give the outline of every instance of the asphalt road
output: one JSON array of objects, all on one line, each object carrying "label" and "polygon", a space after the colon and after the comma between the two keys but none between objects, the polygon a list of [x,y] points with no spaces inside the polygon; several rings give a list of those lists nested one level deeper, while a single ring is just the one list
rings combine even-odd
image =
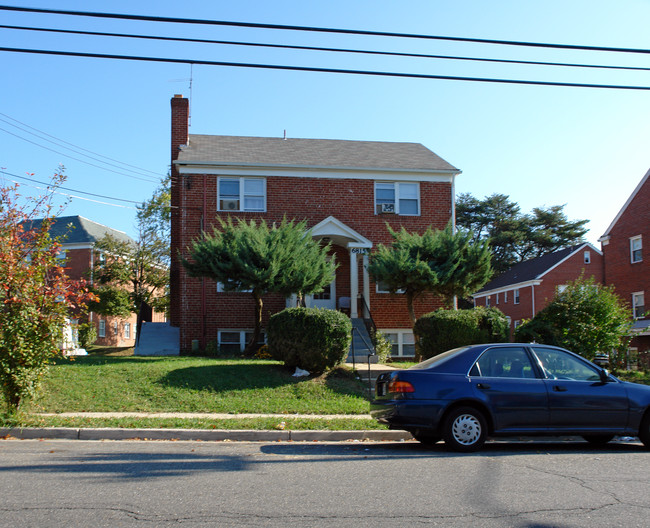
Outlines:
[{"label": "asphalt road", "polygon": [[491,527],[647,527],[650,522],[650,454],[638,443],[616,443],[597,449],[580,442],[490,443],[478,454],[462,455],[446,452],[443,444],[428,449],[414,442],[385,443],[245,443],[225,442],[0,440],[0,527],[8,527],[206,527],[396,527],[400,526]]}]

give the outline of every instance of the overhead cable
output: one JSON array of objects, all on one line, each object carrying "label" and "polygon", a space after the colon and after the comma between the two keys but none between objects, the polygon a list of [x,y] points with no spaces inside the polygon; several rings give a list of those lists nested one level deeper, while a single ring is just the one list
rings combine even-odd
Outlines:
[{"label": "overhead cable", "polygon": [[592,51],[632,53],[650,54],[650,49],[609,47],[600,46],[578,45],[490,39],[419,34],[363,30],[272,24],[183,18],[94,12],[50,9],[0,5],[0,10],[90,17],[186,24],[212,25],[264,29],[358,35],[418,39],[452,41],[515,46]]},{"label": "overhead cable", "polygon": [[254,47],[308,51],[331,52],[385,56],[450,60],[497,63],[527,65],[603,69],[631,70],[636,71],[650,71],[650,67],[590,64],[504,59],[416,53],[347,48],[339,48],[253,42],[249,42],[182,37],[176,37],[92,31],[7,25],[0,25],[0,29],[6,29],[30,31],[118,38],[127,38],[164,41]]},{"label": "overhead cable", "polygon": [[107,54],[20,48],[0,47],[0,51],[34,54],[125,60],[174,63],[234,67],[245,68],[279,70],[360,75],[407,78],[478,82],[561,87],[609,89],[649,91],[650,86],[628,85],[616,85],[589,83],[577,83],[512,79],[488,78],[423,74],[364,70],[354,70],[327,68],[282,65],[200,60],[194,59],[181,59],[158,57],[132,56],[112,54]]}]

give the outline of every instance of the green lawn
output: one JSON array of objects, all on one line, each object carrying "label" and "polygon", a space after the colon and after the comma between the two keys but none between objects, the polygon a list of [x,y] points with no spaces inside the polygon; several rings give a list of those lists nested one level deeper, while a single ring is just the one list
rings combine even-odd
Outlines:
[{"label": "green lawn", "polygon": [[61,360],[51,367],[39,397],[30,403],[27,410],[31,412],[100,412],[123,411],[169,412],[260,413],[344,414],[363,414],[369,411],[368,399],[364,397],[364,386],[348,371],[339,369],[319,378],[295,378],[278,362],[269,360],[225,359],[186,357],[126,357],[89,356],[68,360]]}]

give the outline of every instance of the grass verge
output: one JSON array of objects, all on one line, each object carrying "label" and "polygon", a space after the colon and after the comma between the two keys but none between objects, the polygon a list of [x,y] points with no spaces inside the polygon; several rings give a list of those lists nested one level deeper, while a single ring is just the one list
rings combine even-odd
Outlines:
[{"label": "grass verge", "polygon": [[383,430],[388,428],[371,419],[349,418],[324,419],[316,418],[281,418],[277,417],[257,418],[197,419],[161,418],[99,418],[23,415],[18,417],[9,418],[0,416],[0,427],[16,427],[21,428],[30,427],[101,428],[120,428],[129,429],[133,428],[152,429],[201,429],[246,430],[329,430],[333,431],[344,430]]}]

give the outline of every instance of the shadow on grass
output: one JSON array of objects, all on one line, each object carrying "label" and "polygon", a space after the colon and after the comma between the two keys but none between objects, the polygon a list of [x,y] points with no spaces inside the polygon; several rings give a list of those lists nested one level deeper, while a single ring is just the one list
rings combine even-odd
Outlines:
[{"label": "shadow on grass", "polygon": [[262,364],[232,364],[226,365],[220,364],[181,368],[174,370],[163,376],[158,383],[164,386],[201,391],[224,392],[238,390],[269,388],[274,388],[299,383],[298,379],[293,377],[281,366]]}]

